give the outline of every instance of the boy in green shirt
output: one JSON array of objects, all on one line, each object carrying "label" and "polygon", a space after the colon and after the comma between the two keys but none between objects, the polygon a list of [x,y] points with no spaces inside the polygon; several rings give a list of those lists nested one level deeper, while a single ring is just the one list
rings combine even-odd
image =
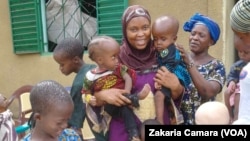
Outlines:
[{"label": "boy in green shirt", "polygon": [[85,119],[86,115],[85,110],[85,106],[83,102],[82,97],[81,91],[83,86],[83,79],[85,76],[86,72],[95,67],[95,65],[93,64],[86,64],[83,59],[84,49],[84,48],[80,41],[74,38],[67,38],[58,43],[58,44],[54,50],[53,55],[55,61],[59,64],[59,68],[62,73],[67,76],[74,72],[76,75],[73,82],[70,92],[70,94],[74,103],[74,110],[70,119],[68,123],[69,127],[75,129],[82,138],[82,134],[81,129],[83,126],[83,122]]}]

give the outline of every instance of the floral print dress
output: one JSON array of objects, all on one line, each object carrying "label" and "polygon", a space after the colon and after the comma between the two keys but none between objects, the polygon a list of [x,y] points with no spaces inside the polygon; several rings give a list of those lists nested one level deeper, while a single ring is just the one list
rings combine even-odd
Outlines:
[{"label": "floral print dress", "polygon": [[[195,113],[199,106],[203,103],[210,100],[212,101],[215,100],[215,97],[211,98],[212,99],[206,100],[202,99],[200,95],[195,87],[193,83],[192,83],[186,88],[181,104],[181,109],[184,119],[184,124],[187,125],[194,125],[195,123],[195,118],[194,120]],[[197,66],[198,71],[202,74],[205,79],[209,81],[217,81],[221,86],[221,91],[225,83],[226,78],[226,74],[224,64],[220,61],[216,59],[214,59],[206,64]]]}]

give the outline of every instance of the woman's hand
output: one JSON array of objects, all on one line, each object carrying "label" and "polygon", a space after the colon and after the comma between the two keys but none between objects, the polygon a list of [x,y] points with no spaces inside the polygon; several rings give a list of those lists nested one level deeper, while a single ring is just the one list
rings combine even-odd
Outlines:
[{"label": "woman's hand", "polygon": [[127,105],[131,103],[131,101],[129,99],[122,95],[122,94],[126,94],[127,92],[128,91],[124,90],[112,88],[112,89],[103,90],[95,93],[96,94],[94,94],[97,99],[97,100],[102,101],[106,103],[118,106]]},{"label": "woman's hand", "polygon": [[182,45],[178,44],[176,44],[176,48],[178,49],[183,60],[186,65],[187,65],[193,62],[192,57],[191,59],[190,53],[187,52]]},{"label": "woman's hand", "polygon": [[155,82],[161,84],[161,85],[170,89],[171,89],[172,97],[174,100],[178,98],[179,98],[179,96],[183,93],[184,87],[181,85],[179,80],[176,75],[168,71],[166,67],[161,67],[157,72],[154,79]]},{"label": "woman's hand", "polygon": [[156,90],[160,90],[162,87],[163,86],[158,83],[156,82],[155,81],[154,86]]}]

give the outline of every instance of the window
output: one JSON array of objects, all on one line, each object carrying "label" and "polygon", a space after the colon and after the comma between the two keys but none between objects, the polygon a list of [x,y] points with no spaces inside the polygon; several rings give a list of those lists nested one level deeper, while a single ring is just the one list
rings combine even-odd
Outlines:
[{"label": "window", "polygon": [[88,46],[87,45],[91,38],[97,34],[103,34],[111,36],[118,40],[120,42],[122,37],[121,26],[121,19],[122,13],[127,6],[127,0],[80,0],[9,0],[9,5],[10,9],[12,32],[14,53],[19,54],[36,53],[53,52],[54,47],[56,46],[57,42],[67,37],[73,37],[77,38],[81,40],[84,46]]},{"label": "window", "polygon": [[40,7],[38,3],[36,3],[36,0],[9,0],[10,10],[11,19],[12,33],[13,42],[14,52],[18,54],[29,53],[35,53],[40,52],[42,51],[43,43],[41,23],[42,23],[41,18],[40,10],[41,11]]},{"label": "window", "polygon": [[98,34],[101,35],[106,35],[110,36],[114,38],[120,43],[121,43],[122,37],[122,23],[121,19],[123,12],[127,7],[128,5],[128,1],[126,0],[97,0],[97,10],[98,28]]}]

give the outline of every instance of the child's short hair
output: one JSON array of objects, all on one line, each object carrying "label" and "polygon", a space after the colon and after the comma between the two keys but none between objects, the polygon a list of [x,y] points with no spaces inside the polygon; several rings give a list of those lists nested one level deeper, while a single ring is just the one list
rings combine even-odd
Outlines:
[{"label": "child's short hair", "polygon": [[30,101],[33,113],[39,112],[40,113],[44,113],[48,111],[53,105],[62,103],[63,102],[69,102],[73,104],[73,103],[72,99],[70,95],[67,91],[62,85],[55,81],[51,80],[45,80],[36,84],[32,89],[30,93]]},{"label": "child's short hair", "polygon": [[54,53],[60,52],[58,51],[63,51],[67,56],[68,57],[72,58],[76,56],[79,56],[77,57],[82,58],[84,53],[84,47],[80,41],[78,39],[74,38],[65,38],[64,40],[60,41],[56,47],[55,46]]}]

